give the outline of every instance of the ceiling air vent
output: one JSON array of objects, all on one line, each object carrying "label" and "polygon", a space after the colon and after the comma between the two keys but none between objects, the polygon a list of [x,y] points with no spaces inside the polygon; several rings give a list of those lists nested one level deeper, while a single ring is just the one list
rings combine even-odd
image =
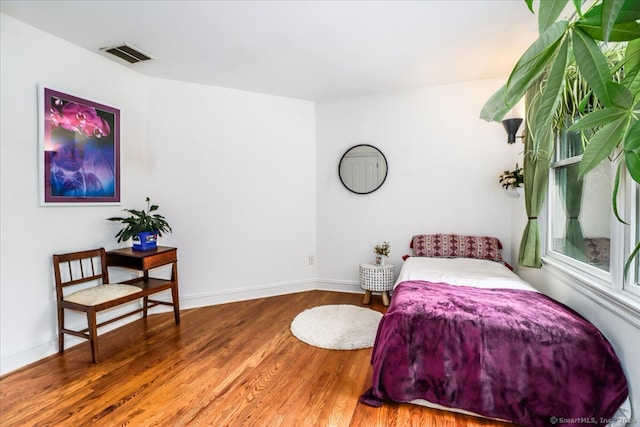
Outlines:
[{"label": "ceiling air vent", "polygon": [[101,48],[100,50],[107,52],[120,58],[130,63],[136,63],[152,59],[153,58],[145,54],[133,47],[126,44],[117,46]]}]

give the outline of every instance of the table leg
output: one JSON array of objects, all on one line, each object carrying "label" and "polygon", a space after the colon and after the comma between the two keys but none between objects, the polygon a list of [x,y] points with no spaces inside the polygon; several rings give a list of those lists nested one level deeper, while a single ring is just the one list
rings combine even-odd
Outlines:
[{"label": "table leg", "polygon": [[363,301],[363,304],[369,304],[371,299],[371,291],[366,289]]},{"label": "table leg", "polygon": [[390,300],[389,294],[388,291],[383,291],[382,293],[382,297],[383,305],[385,306],[389,306]]},{"label": "table leg", "polygon": [[171,290],[172,294],[172,299],[174,311],[174,317],[176,325],[180,324],[180,317],[179,302],[178,287],[177,262],[174,262],[172,268],[171,280],[175,283],[174,284]]},{"label": "table leg", "polygon": [[147,318],[148,312],[148,296],[144,296],[143,299],[143,318]]}]

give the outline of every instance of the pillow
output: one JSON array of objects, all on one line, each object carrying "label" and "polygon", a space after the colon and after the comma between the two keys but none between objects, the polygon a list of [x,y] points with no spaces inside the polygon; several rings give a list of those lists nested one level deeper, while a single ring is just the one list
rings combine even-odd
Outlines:
[{"label": "pillow", "polygon": [[450,234],[433,234],[429,235],[417,235],[413,237],[410,246],[413,250],[413,256],[434,257],[456,257],[486,259],[504,263],[501,254],[502,245],[497,238],[485,236],[469,236]]}]

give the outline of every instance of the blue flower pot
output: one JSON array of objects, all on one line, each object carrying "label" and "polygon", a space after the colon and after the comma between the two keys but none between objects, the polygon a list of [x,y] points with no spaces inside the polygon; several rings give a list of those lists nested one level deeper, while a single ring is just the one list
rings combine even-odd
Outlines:
[{"label": "blue flower pot", "polygon": [[156,249],[157,245],[157,233],[153,232],[145,231],[138,234],[132,238],[133,242],[132,250],[144,251],[147,250]]}]

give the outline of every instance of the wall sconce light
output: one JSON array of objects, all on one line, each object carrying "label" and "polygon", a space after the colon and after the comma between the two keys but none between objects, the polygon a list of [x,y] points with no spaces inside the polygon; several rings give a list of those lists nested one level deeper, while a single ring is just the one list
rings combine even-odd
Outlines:
[{"label": "wall sconce light", "polygon": [[522,138],[522,136],[515,136],[523,120],[522,118],[509,118],[511,119],[506,119],[502,121],[502,123],[507,133],[508,137],[507,143],[511,144],[515,143],[516,138]]}]

